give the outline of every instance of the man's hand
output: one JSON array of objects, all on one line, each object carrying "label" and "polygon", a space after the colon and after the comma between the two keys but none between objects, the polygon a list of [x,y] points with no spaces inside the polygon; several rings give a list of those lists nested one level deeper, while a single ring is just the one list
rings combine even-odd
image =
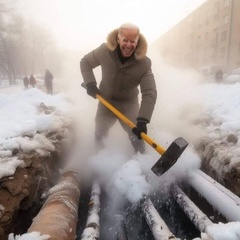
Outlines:
[{"label": "man's hand", "polygon": [[138,138],[139,140],[142,139],[141,134],[142,132],[146,134],[147,134],[147,127],[146,125],[149,121],[147,119],[143,118],[138,118],[137,121],[136,127],[133,128],[132,131]]},{"label": "man's hand", "polygon": [[95,83],[90,83],[86,85],[87,90],[87,94],[96,99],[96,94],[99,94],[100,96],[100,92],[98,88]]}]

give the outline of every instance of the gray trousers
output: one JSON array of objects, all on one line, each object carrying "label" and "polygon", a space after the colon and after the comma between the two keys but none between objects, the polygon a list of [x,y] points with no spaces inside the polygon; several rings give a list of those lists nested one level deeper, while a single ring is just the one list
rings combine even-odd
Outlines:
[{"label": "gray trousers", "polygon": [[[128,126],[120,119],[106,107],[101,103],[99,102],[95,120],[95,133],[96,141],[101,144],[102,139],[107,137],[109,132],[109,129],[115,124],[118,119],[122,127],[127,133],[131,143],[136,153],[137,152],[144,153],[145,149],[145,145],[143,140],[139,140],[132,132],[132,129]],[[114,101],[110,102],[113,106],[135,124],[138,113],[139,109],[139,105],[137,101],[127,101],[121,102],[117,101]]]}]

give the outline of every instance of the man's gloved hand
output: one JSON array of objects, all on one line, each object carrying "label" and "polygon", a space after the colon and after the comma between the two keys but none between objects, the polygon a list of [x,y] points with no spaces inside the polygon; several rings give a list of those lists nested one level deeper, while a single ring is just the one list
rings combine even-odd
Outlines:
[{"label": "man's gloved hand", "polygon": [[146,124],[150,122],[147,119],[143,118],[137,118],[137,122],[136,127],[133,128],[132,131],[138,138],[139,140],[142,139],[141,134],[142,132],[146,134],[147,134],[147,128]]},{"label": "man's gloved hand", "polygon": [[100,96],[100,92],[98,88],[95,83],[90,83],[86,85],[87,90],[87,94],[96,99],[96,94],[99,94]]}]

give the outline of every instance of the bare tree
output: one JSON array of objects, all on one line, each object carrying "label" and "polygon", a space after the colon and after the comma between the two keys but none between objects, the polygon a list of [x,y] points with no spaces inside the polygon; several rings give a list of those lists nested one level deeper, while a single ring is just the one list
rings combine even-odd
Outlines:
[{"label": "bare tree", "polygon": [[39,71],[42,72],[45,67],[45,53],[52,44],[51,39],[51,35],[44,29],[33,23],[27,23],[20,17],[15,16],[18,35],[18,56],[21,60],[21,68],[20,72],[25,75],[28,74],[35,73]]},{"label": "bare tree", "polygon": [[0,0],[0,71],[1,75],[7,77],[10,84],[14,84],[17,76],[21,76],[25,75],[34,74],[38,72],[43,72],[46,68],[46,58],[50,56],[51,59],[55,57],[49,55],[56,55],[58,51],[52,51],[55,49],[51,34],[43,28],[37,25],[33,22],[30,23],[24,20],[24,19],[21,15],[17,14],[10,10],[6,11],[1,9],[4,9],[1,0]]}]

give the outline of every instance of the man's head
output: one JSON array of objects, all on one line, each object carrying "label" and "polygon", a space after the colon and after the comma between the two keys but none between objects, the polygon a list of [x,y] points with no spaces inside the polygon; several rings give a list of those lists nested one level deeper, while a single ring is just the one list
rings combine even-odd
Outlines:
[{"label": "man's head", "polygon": [[118,31],[118,37],[117,41],[120,47],[121,52],[124,58],[125,57],[129,57],[132,55],[136,48],[138,44],[138,41],[140,32],[139,28],[135,25],[130,23],[126,23],[122,25],[121,25]]}]

